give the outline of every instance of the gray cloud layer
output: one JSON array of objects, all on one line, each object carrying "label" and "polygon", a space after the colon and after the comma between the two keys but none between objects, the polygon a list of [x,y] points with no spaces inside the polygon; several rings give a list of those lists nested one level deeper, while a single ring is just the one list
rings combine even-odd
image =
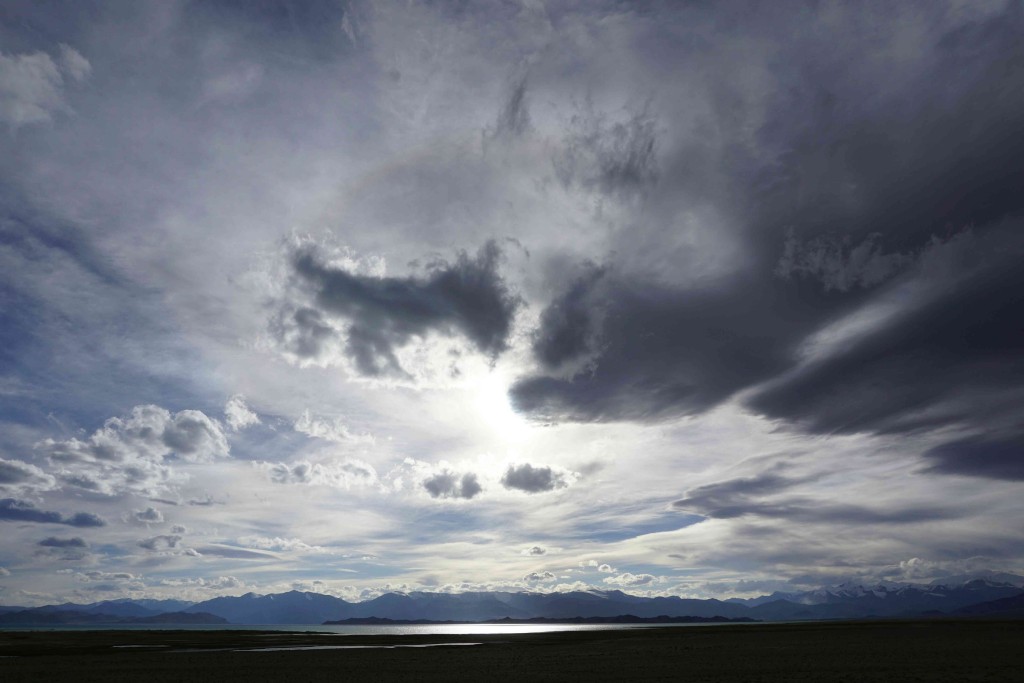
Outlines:
[{"label": "gray cloud layer", "polygon": [[746,516],[788,520],[805,523],[856,524],[902,524],[954,518],[958,516],[957,512],[945,507],[890,509],[876,509],[851,504],[835,503],[796,495],[776,496],[807,482],[811,478],[796,478],[767,472],[752,477],[732,479],[701,486],[687,492],[685,497],[674,502],[672,507],[720,519],[730,519]]}]

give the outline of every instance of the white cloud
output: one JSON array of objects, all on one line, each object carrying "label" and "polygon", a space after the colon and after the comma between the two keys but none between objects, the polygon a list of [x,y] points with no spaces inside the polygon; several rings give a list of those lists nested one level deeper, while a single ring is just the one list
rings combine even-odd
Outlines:
[{"label": "white cloud", "polygon": [[143,510],[135,510],[127,517],[132,521],[143,524],[160,524],[165,521],[161,512],[153,507],[149,507]]},{"label": "white cloud", "polygon": [[171,535],[159,535],[148,538],[138,542],[138,546],[147,550],[154,551],[172,550],[177,548],[182,538],[180,535],[173,534]]},{"label": "white cloud", "polygon": [[602,564],[597,567],[598,571],[602,573],[612,573],[616,572],[616,569],[607,564]]},{"label": "white cloud", "polygon": [[374,443],[374,436],[367,434],[353,434],[344,423],[341,418],[330,418],[322,416],[312,416],[309,410],[305,410],[300,417],[294,424],[294,430],[311,437],[339,443]]},{"label": "white cloud", "polygon": [[650,574],[634,574],[627,572],[619,575],[605,578],[603,583],[625,587],[645,585],[658,582],[658,578]]},{"label": "white cloud", "polygon": [[308,544],[297,538],[291,538],[252,536],[245,536],[237,538],[236,542],[239,546],[264,550],[275,551],[293,552],[324,553],[328,552],[327,548]]},{"label": "white cloud", "polygon": [[548,582],[556,580],[557,576],[549,571],[544,571],[540,572],[532,572],[523,577],[523,581],[531,583],[544,582]]},{"label": "white cloud", "polygon": [[85,439],[74,438],[63,440],[45,439],[35,445],[58,468],[56,474],[60,483],[107,495],[130,491],[151,497],[184,481],[186,477],[172,470],[170,463],[175,460],[191,463],[206,463],[229,457],[229,446],[221,423],[196,410],[183,410],[174,414],[156,405],[141,405],[134,408],[128,417],[108,419],[101,428]]},{"label": "white cloud", "polygon": [[261,422],[257,414],[250,409],[246,404],[243,396],[237,394],[230,397],[224,408],[225,419],[229,427],[234,431],[238,431],[247,427],[253,426]]}]

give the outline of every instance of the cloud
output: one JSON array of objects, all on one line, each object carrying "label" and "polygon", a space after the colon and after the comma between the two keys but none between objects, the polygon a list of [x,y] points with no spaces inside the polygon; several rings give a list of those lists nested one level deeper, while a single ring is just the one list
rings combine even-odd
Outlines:
[{"label": "cloud", "polygon": [[203,463],[229,457],[229,445],[221,423],[196,410],[182,410],[174,414],[156,405],[143,405],[134,407],[129,417],[108,419],[101,428],[85,439],[72,438],[65,440],[46,439],[36,444],[36,449],[45,454],[51,462],[60,467],[56,477],[64,484],[108,495],[129,492],[152,497],[184,479],[172,470],[170,462]]},{"label": "cloud", "polygon": [[125,572],[86,571],[88,572],[79,572],[74,575],[82,582],[93,582],[98,581],[111,582],[134,581],[139,581],[142,577],[137,575]]},{"label": "cloud", "polygon": [[0,567],[0,577],[3,577],[10,576],[11,572],[7,569],[4,567]]},{"label": "cloud", "polygon": [[75,49],[65,44],[59,45],[60,53],[60,60],[61,70],[73,80],[77,82],[81,82],[85,80],[90,76],[92,69],[90,62]]},{"label": "cloud", "polygon": [[340,417],[332,419],[327,417],[311,415],[309,410],[305,410],[294,424],[294,430],[311,437],[339,443],[374,443],[374,436],[367,434],[353,434],[344,423]]},{"label": "cloud", "polygon": [[143,510],[134,510],[130,515],[130,519],[136,522],[144,524],[160,524],[165,521],[161,512],[155,508],[149,507]]},{"label": "cloud", "polygon": [[38,509],[32,502],[9,498],[0,499],[0,521],[26,522],[56,524],[82,528],[93,527],[102,527],[106,525],[106,520],[92,513],[80,512],[67,516],[57,512]]},{"label": "cloud", "polygon": [[[916,47],[902,60],[861,61],[851,70],[838,67],[864,47],[849,35],[838,36],[822,14],[800,19],[821,30],[820,37],[792,40],[780,23],[749,17],[730,29],[722,50],[704,58],[676,55],[682,64],[693,58],[716,75],[739,66],[740,80],[687,73],[714,126],[706,129],[696,118],[692,135],[673,122],[674,138],[661,135],[655,120],[669,124],[665,103],[651,103],[658,116],[639,120],[619,136],[629,153],[612,158],[647,159],[643,164],[600,162],[601,151],[584,154],[571,144],[564,167],[568,185],[588,187],[598,195],[595,220],[619,232],[598,272],[568,283],[562,267],[549,276],[550,298],[541,316],[533,350],[536,368],[524,374],[510,390],[515,408],[538,421],[568,422],[655,421],[702,413],[745,390],[755,390],[749,408],[816,433],[900,431],[961,419],[987,429],[986,407],[968,408],[982,394],[994,405],[1012,405],[1010,385],[1020,386],[1020,354],[1013,351],[1013,320],[1020,319],[1020,230],[1000,226],[1024,213],[1024,201],[1017,192],[1024,142],[1006,147],[1011,121],[1024,114],[1023,75],[994,66],[1021,58],[1019,10],[1007,7],[969,19],[937,8],[935,30],[925,38],[917,32],[919,18],[887,16],[880,40],[896,52],[914,34]],[[953,234],[970,224],[985,246],[971,277],[921,277],[938,243],[949,243],[945,257],[967,261],[972,248]],[[863,318],[842,336],[853,348],[832,347],[833,357],[806,359],[804,346],[837,321]],[[756,36],[774,45],[770,60],[755,47],[742,66],[731,62],[725,45]],[[882,18],[839,11],[848,20],[875,31]],[[894,310],[884,321],[862,319],[883,303]],[[637,209],[626,210],[625,188],[643,187],[630,195]],[[601,173],[605,167],[657,171]],[[970,148],[970,160],[943,151]],[[605,141],[608,127],[590,126]],[[590,160],[577,171],[574,158]]]},{"label": "cloud", "polygon": [[168,535],[157,535],[140,541],[136,544],[141,548],[152,551],[162,551],[176,549],[182,538],[180,535],[174,534]]},{"label": "cloud", "polygon": [[826,291],[833,290],[845,292],[855,288],[870,288],[890,278],[914,260],[914,256],[898,253],[883,254],[880,246],[881,234],[871,233],[855,246],[847,239],[838,239],[834,236],[819,236],[807,242],[800,242],[791,232],[785,242],[783,252],[774,273],[783,278],[802,276],[814,278],[821,282]]},{"label": "cloud", "polygon": [[[513,406],[537,420],[562,422],[645,421],[701,412],[721,402],[745,385],[767,378],[787,366],[787,353],[781,344],[765,343],[776,332],[781,340],[792,333],[792,324],[783,325],[771,312],[772,294],[738,287],[685,291],[659,284],[627,279],[605,268],[576,281],[543,312],[533,351],[543,371],[520,379],[509,390]],[[566,377],[564,371],[566,365],[576,373]]]},{"label": "cloud", "polygon": [[563,371],[566,367],[570,368],[570,377],[585,369],[594,369],[589,363],[600,350],[600,332],[603,314],[600,306],[591,300],[598,282],[605,274],[605,270],[592,264],[584,264],[584,272],[573,281],[562,295],[551,302],[542,312],[539,327],[534,331],[532,349],[535,356],[547,370]]},{"label": "cloud", "polygon": [[47,491],[56,488],[56,481],[54,477],[32,464],[19,460],[9,460],[0,458],[0,488],[21,492],[34,491]]},{"label": "cloud", "polygon": [[510,465],[500,481],[505,488],[518,490],[527,493],[536,493],[547,492],[567,487],[569,483],[570,474],[558,471],[549,466],[534,466],[527,463],[517,465]]},{"label": "cloud", "polygon": [[221,545],[204,545],[194,549],[192,548],[185,549],[185,554],[191,554],[197,556],[211,556],[222,557],[231,559],[254,560],[259,560],[278,559],[272,553]]},{"label": "cloud", "polygon": [[564,186],[577,185],[609,194],[630,194],[641,191],[658,181],[657,121],[646,107],[629,114],[624,120],[611,122],[588,101],[586,106],[571,122],[562,147],[553,160],[557,176]]},{"label": "cloud", "polygon": [[634,574],[628,572],[605,578],[603,583],[620,586],[627,587],[646,585],[658,582],[658,578],[650,574]]},{"label": "cloud", "polygon": [[160,460],[171,455],[188,462],[208,462],[228,456],[229,446],[220,424],[197,410],[184,410],[174,414],[156,405],[141,405],[134,408],[127,418],[111,418],[87,440],[71,439],[65,441],[45,440],[39,446],[53,461],[64,463],[89,462],[121,462],[135,459]]},{"label": "cloud", "polygon": [[62,538],[56,537],[48,537],[36,543],[40,549],[36,554],[64,561],[77,561],[85,559],[89,556],[89,544],[81,537]]},{"label": "cloud", "polygon": [[421,482],[423,487],[432,498],[453,499],[472,499],[483,491],[476,474],[472,473],[459,474],[446,469],[442,469]]},{"label": "cloud", "polygon": [[945,243],[936,242],[906,282],[891,294],[901,302],[899,315],[879,315],[856,334],[848,334],[843,343],[833,345],[753,395],[748,405],[771,417],[782,418],[817,433],[906,433],[944,425],[990,432],[1012,429],[1015,416],[1010,406],[1020,397],[1024,371],[1018,320],[1024,318],[1024,276],[1018,262],[1024,254],[1024,240],[1019,235],[1019,220],[981,235],[968,233]]},{"label": "cloud", "polygon": [[538,546],[533,546],[523,550],[521,554],[525,556],[540,556],[544,555],[548,552],[545,548]]},{"label": "cloud", "polygon": [[607,564],[602,564],[597,567],[597,571],[603,573],[613,573],[617,571],[616,569]]},{"label": "cloud", "polygon": [[87,542],[80,537],[63,538],[49,537],[38,542],[38,545],[42,547],[61,548],[88,548]]},{"label": "cloud", "polygon": [[688,491],[685,497],[674,502],[672,507],[718,519],[731,519],[747,516],[782,519],[806,523],[862,524],[869,525],[892,524],[908,524],[960,517],[960,512],[947,506],[895,508],[862,506],[805,496],[771,497],[812,481],[818,477],[789,477],[770,471],[753,476],[726,480],[700,486]]},{"label": "cloud", "polygon": [[230,397],[224,408],[225,418],[228,425],[232,431],[238,431],[244,428],[260,424],[260,419],[257,414],[250,409],[246,404],[243,396],[237,394]]},{"label": "cloud", "polygon": [[368,486],[377,482],[377,473],[371,465],[360,460],[350,458],[346,458],[338,462],[316,463],[304,460],[290,464],[262,462],[255,463],[256,466],[266,472],[270,480],[279,484],[299,484],[329,486],[348,490],[354,486]]},{"label": "cloud", "polygon": [[522,581],[531,583],[542,582],[549,582],[557,579],[556,575],[548,571],[544,571],[540,572],[532,572],[523,577]]},{"label": "cloud", "polygon": [[[383,2],[280,12],[280,3],[202,7],[184,21],[156,4],[78,12],[20,2],[2,39],[7,60],[35,58],[31,81],[56,93],[45,101],[1,78],[0,153],[0,356],[0,452],[38,466],[32,489],[0,488],[12,500],[33,500],[37,517],[92,509],[114,520],[150,504],[181,518],[212,548],[210,558],[178,567],[189,577],[201,563],[228,575],[239,561],[211,554],[244,534],[373,550],[383,580],[412,584],[426,566],[439,584],[506,572],[533,537],[558,548],[558,558],[602,560],[571,576],[610,577],[603,559],[661,576],[684,566],[720,581],[757,566],[758,579],[841,562],[856,564],[993,552],[1008,566],[1022,559],[1012,484],[1020,481],[1021,348],[1013,343],[1022,283],[1009,270],[1021,262],[1019,217],[1024,214],[1022,15],[1019,3],[824,4],[804,5],[664,3],[637,11],[630,4],[511,5]],[[202,408],[246,459],[198,466],[163,445],[152,454],[139,437],[113,460],[87,447],[102,419],[147,404]],[[500,482],[507,466],[546,453],[567,454],[530,467],[602,461],[601,475],[547,496],[506,491]],[[509,306],[488,321],[436,283],[479,275],[494,302],[522,296],[503,334]],[[615,427],[513,425],[490,404],[490,390],[511,376],[514,407],[535,422],[635,422]],[[805,452],[800,470],[733,471],[747,453]],[[103,567],[145,534],[121,526],[90,540]],[[25,447],[44,437],[84,443],[82,461],[30,457]],[[0,561],[49,533],[85,530],[33,524],[14,522]],[[423,365],[464,374],[458,391],[396,389],[409,377],[422,389]],[[369,429],[379,440],[367,455],[384,481],[338,467]],[[223,401],[237,389],[259,409],[265,425],[245,432]],[[52,573],[19,571],[7,585],[72,596]],[[509,233],[521,241],[526,260],[506,246],[496,267],[476,251],[487,239]],[[322,243],[280,247],[287,229],[324,231]],[[354,265],[329,249],[331,238],[381,259]],[[429,467],[383,476],[412,445]],[[92,65],[56,43],[79,36]],[[145,40],[97,40],[111,25]],[[476,367],[496,366],[478,402]],[[466,473],[485,491],[462,505]],[[428,268],[408,261],[457,246]],[[131,83],[106,69],[125,63],[138,73]],[[10,101],[38,106],[12,123]],[[423,486],[445,470],[436,498]],[[286,554],[308,552],[253,546],[241,549]],[[168,558],[128,557],[148,567]],[[167,520],[156,532],[184,535]]]},{"label": "cloud", "polygon": [[1024,435],[1013,438],[1000,439],[973,437],[948,442],[932,448],[923,454],[928,466],[925,471],[935,473],[1020,481],[1024,479]]},{"label": "cloud", "polygon": [[12,128],[17,128],[24,125],[49,122],[55,113],[69,110],[64,95],[65,75],[77,83],[87,78],[92,68],[88,61],[74,49],[66,45],[60,45],[60,61],[56,62],[44,52],[9,55],[0,53],[0,120]]},{"label": "cloud", "polygon": [[494,128],[491,132],[491,137],[496,139],[507,138],[514,138],[522,135],[531,128],[527,87],[527,79],[524,77],[515,82],[504,105],[499,112]]},{"label": "cloud", "polygon": [[319,361],[344,331],[344,351],[358,374],[370,377],[392,376],[408,377],[399,360],[397,350],[433,332],[447,336],[460,335],[491,359],[507,349],[513,318],[520,305],[520,299],[510,291],[498,271],[503,252],[493,240],[484,245],[474,258],[460,251],[454,262],[439,260],[428,264],[424,277],[392,277],[358,274],[326,262],[314,247],[308,245],[297,248],[291,256],[291,267],[298,286],[309,293],[310,303],[299,307],[285,306],[274,320],[271,331],[284,351],[298,361]]},{"label": "cloud", "polygon": [[322,553],[327,552],[327,549],[321,546],[310,545],[297,538],[266,537],[258,536],[246,536],[237,538],[236,543],[241,546],[263,550],[290,552],[315,553]]}]

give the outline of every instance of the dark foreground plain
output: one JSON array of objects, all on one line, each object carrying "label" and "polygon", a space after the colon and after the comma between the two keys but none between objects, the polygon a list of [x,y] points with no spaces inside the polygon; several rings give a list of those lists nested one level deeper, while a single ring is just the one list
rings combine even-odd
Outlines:
[{"label": "dark foreground plain", "polygon": [[[564,680],[797,682],[804,681],[1024,681],[1024,621],[929,621],[923,622],[862,622],[736,625],[473,636],[343,636],[332,634],[243,631],[77,631],[0,633],[0,680],[9,683],[25,681],[136,681],[158,683],[165,681],[383,681],[560,681]],[[366,648],[260,651],[256,648],[338,646],[362,646]]]}]

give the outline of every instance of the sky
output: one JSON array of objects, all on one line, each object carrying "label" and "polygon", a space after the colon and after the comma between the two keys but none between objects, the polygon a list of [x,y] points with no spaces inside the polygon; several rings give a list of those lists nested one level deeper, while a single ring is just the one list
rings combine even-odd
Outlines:
[{"label": "sky", "polygon": [[0,5],[0,603],[24,605],[130,597],[189,599],[299,589],[361,600],[389,591],[618,589],[637,594],[726,598],[854,581],[918,581],[983,569],[1024,569],[1024,192],[1024,5],[1019,2],[459,2],[215,1],[47,2],[9,0]]}]

